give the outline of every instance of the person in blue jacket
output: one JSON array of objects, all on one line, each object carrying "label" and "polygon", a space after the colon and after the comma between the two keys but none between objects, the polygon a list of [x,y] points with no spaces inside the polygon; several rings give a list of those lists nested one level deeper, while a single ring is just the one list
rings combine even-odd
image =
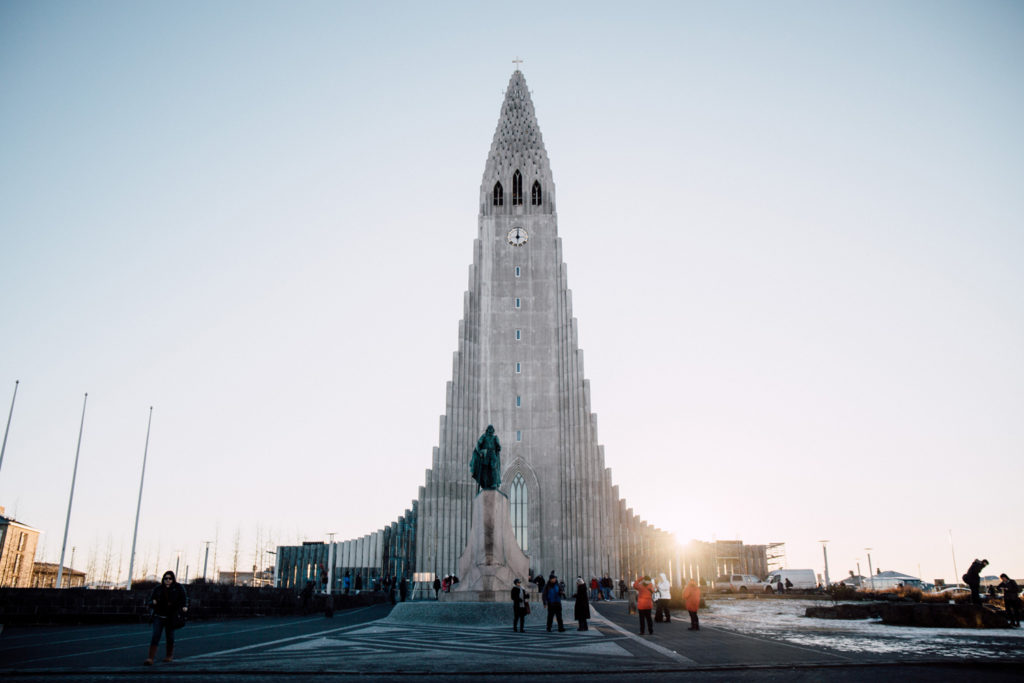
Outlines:
[{"label": "person in blue jacket", "polygon": [[558,626],[558,631],[563,632],[566,630],[563,623],[562,608],[561,602],[563,594],[557,578],[554,572],[552,572],[542,594],[542,599],[543,603],[547,608],[547,632],[551,631],[553,620],[557,620]]}]

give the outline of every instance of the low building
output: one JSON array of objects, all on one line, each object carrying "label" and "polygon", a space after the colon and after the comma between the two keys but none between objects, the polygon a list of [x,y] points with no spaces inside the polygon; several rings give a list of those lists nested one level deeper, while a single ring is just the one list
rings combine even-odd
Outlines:
[{"label": "low building", "polygon": [[40,531],[5,515],[5,509],[0,505],[0,587],[18,587],[27,588],[32,586],[35,553],[37,548]]},{"label": "low building", "polygon": [[[34,562],[31,583],[32,588],[55,588],[58,571],[58,563]],[[69,588],[84,587],[86,582],[86,573],[64,566],[62,574],[62,582],[64,587]]]},{"label": "low building", "polygon": [[884,571],[878,570],[874,576],[865,578],[865,588],[872,590],[879,591],[894,590],[898,588],[911,587],[923,588],[923,582],[920,578],[894,571]]}]

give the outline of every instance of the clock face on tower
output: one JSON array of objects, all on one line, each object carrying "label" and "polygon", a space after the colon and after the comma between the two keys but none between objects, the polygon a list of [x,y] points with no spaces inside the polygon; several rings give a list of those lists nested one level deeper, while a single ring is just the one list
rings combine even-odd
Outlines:
[{"label": "clock face on tower", "polygon": [[509,244],[518,247],[525,245],[528,239],[528,233],[524,228],[516,227],[508,232],[507,239]]}]

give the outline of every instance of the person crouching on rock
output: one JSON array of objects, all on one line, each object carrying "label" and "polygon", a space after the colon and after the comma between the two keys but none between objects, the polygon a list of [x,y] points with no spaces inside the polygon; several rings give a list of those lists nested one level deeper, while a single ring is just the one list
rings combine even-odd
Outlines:
[{"label": "person crouching on rock", "polygon": [[173,662],[174,642],[174,634],[175,628],[183,624],[183,614],[188,611],[186,591],[176,580],[174,572],[167,570],[162,577],[161,584],[155,587],[151,595],[150,605],[152,613],[153,622],[152,637],[147,658],[142,664],[149,666],[153,664],[158,647],[162,631],[166,628],[166,654],[163,662]]}]

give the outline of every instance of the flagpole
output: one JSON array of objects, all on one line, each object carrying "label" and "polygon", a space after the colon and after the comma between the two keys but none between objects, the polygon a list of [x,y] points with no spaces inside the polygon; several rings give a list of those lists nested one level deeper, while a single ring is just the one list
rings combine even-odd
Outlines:
[{"label": "flagpole", "polygon": [[132,576],[136,546],[137,534],[140,514],[144,480],[148,450],[153,407],[150,406],[146,437],[144,450],[144,454],[137,507],[132,543],[128,575],[127,590],[131,589]]},{"label": "flagpole", "polygon": [[73,498],[83,430],[85,413],[88,394],[85,392],[77,446],[75,459],[65,528],[62,545],[60,560],[56,582],[56,588],[62,588],[62,574],[71,514]]},{"label": "flagpole", "polygon": [[2,446],[0,446],[0,468],[2,468],[3,457],[6,449],[6,445],[14,407],[19,381],[16,379],[15,384],[14,395],[13,395],[6,427],[5,430]]}]

